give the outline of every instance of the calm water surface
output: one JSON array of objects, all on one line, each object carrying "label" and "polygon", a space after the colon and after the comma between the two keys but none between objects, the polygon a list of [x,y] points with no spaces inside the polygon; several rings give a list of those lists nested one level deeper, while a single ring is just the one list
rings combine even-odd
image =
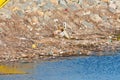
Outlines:
[{"label": "calm water surface", "polygon": [[45,62],[34,64],[36,63],[26,64],[21,64],[21,68],[22,68],[28,72],[29,72],[29,74],[21,75],[0,75],[0,80],[119,80],[120,78],[120,54],[116,54],[118,55],[108,56],[99,56],[83,57],[76,57],[76,58],[60,60],[52,62]]}]

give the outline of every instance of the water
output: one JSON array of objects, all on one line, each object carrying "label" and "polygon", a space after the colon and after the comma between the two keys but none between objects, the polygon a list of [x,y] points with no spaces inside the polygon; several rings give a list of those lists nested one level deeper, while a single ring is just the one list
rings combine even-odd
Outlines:
[{"label": "water", "polygon": [[27,71],[31,73],[30,74],[20,75],[2,75],[0,76],[0,80],[119,80],[120,78],[120,56],[118,53],[117,55],[109,56],[99,56],[83,57],[78,57],[70,59],[61,60],[52,62],[45,62],[34,64],[29,64],[33,67],[31,68],[27,68],[31,70]]}]

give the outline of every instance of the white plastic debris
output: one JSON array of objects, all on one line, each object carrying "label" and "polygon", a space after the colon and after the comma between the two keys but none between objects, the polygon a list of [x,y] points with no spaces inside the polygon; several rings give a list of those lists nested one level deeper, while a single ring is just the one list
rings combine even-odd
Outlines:
[{"label": "white plastic debris", "polygon": [[58,22],[59,20],[58,19],[54,19],[54,22]]}]

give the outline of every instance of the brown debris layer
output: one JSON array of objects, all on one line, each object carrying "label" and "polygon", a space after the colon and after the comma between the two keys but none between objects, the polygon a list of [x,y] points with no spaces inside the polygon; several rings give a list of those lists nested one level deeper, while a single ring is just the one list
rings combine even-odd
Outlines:
[{"label": "brown debris layer", "polygon": [[[95,52],[99,52],[115,50],[120,47],[119,46],[119,41],[115,40],[112,39],[112,42],[109,42],[109,36],[113,36],[113,38],[115,33],[116,35],[116,27],[111,27],[110,29],[108,25],[103,23],[101,19],[97,19],[97,21],[94,21],[93,15],[91,19],[89,15],[80,15],[86,11],[90,11],[95,14],[99,14],[101,16],[106,16],[104,15],[110,16],[114,20],[112,21],[116,21],[118,14],[113,14],[106,9],[95,9],[97,10],[89,9],[83,11],[82,9],[75,11],[70,11],[58,10],[48,11],[44,12],[43,16],[40,16],[42,14],[34,13],[36,12],[30,13],[26,13],[24,18],[22,18],[16,15],[12,15],[12,18],[3,20],[4,19],[0,19],[0,30],[1,28],[0,35],[0,61],[11,61],[26,60],[30,61],[30,60],[48,57],[68,56],[88,55],[92,55]],[[85,26],[86,22],[84,25],[83,21],[87,21],[94,24],[95,25],[91,28],[90,26]],[[63,29],[63,22],[67,22],[67,27]],[[115,23],[111,25],[115,26],[120,22],[115,22],[117,23]],[[104,55],[102,54],[95,54],[98,55]],[[103,14],[103,10],[105,14]],[[40,19],[36,18],[40,17]]]}]

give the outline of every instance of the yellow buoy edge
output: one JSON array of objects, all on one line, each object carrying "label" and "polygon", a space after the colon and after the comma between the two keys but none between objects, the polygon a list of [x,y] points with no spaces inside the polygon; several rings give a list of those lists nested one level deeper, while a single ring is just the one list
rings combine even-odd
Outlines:
[{"label": "yellow buoy edge", "polygon": [[0,8],[1,8],[10,0],[0,0]]}]

